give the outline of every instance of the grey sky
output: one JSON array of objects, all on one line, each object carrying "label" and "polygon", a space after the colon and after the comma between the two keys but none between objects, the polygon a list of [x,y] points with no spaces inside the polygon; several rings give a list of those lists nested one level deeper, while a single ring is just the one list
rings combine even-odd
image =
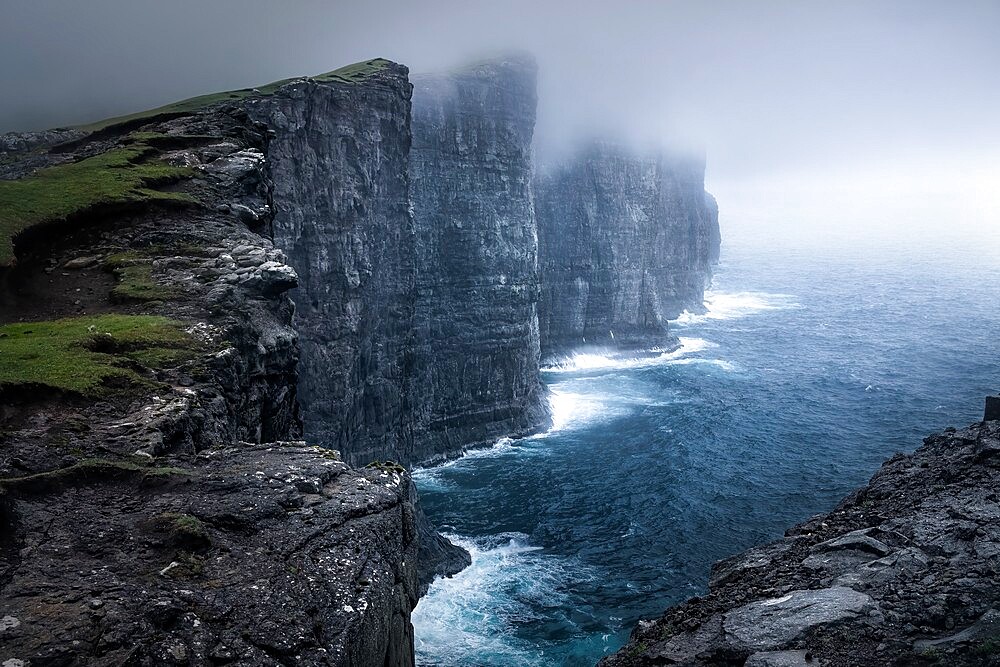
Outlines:
[{"label": "grey sky", "polygon": [[682,140],[707,146],[709,187],[718,194],[725,222],[781,228],[893,230],[903,224],[928,228],[948,222],[973,231],[1000,226],[1000,38],[1000,2],[972,0],[963,2],[663,1],[489,1],[471,0],[348,2],[229,0],[87,0],[2,0],[0,19],[0,130],[29,129],[74,123],[145,108],[202,93],[257,84],[293,75],[318,73],[355,61],[383,55],[419,71],[443,68],[471,57],[514,48],[533,51],[540,65],[539,158],[550,159],[581,137],[609,132],[645,141]]}]

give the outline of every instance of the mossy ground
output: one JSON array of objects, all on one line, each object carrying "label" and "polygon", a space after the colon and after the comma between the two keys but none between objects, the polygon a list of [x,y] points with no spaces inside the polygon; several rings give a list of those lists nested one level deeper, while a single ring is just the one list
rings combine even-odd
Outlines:
[{"label": "mossy ground", "polygon": [[[42,224],[61,221],[99,206],[154,201],[193,201],[187,194],[159,191],[155,187],[193,176],[191,169],[175,167],[156,161],[156,146],[195,141],[203,137],[177,137],[155,132],[134,132],[127,137],[128,144],[76,162],[41,169],[34,175],[14,181],[0,181],[0,269],[14,261],[13,239],[26,229]],[[284,79],[259,88],[230,91],[201,96],[139,113],[104,120],[79,128],[92,132],[112,129],[121,125],[163,116],[178,116],[192,113],[216,103],[239,100],[255,95],[266,95],[297,79]],[[386,67],[389,61],[374,58],[313,77],[317,82],[357,83]]]},{"label": "mossy ground", "polygon": [[160,514],[153,518],[153,524],[168,533],[172,541],[179,545],[197,550],[211,545],[211,538],[204,523],[196,517],[188,514],[168,512]]},{"label": "mossy ground", "polygon": [[167,253],[179,253],[195,257],[202,256],[205,248],[182,244],[172,248],[154,246],[116,253],[108,257],[104,263],[104,268],[113,273],[118,278],[118,282],[110,293],[111,300],[116,303],[166,301],[180,298],[183,294],[182,290],[159,283],[153,277],[153,261],[156,255]]},{"label": "mossy ground", "polygon": [[150,382],[136,371],[134,367],[159,368],[193,355],[196,343],[181,327],[180,323],[163,317],[108,314],[97,316],[69,318],[51,321],[0,325],[0,387],[43,386],[90,396],[100,395],[108,391],[107,382],[115,379],[122,380],[131,385],[149,386]]},{"label": "mossy ground", "polygon": [[147,263],[120,267],[115,272],[120,281],[112,290],[111,294],[112,300],[117,302],[165,300],[177,297],[177,291],[157,283],[152,278],[152,265]]},{"label": "mossy ground", "polygon": [[103,205],[117,205],[153,201],[192,201],[187,195],[156,190],[156,186],[177,181],[194,175],[190,169],[171,166],[152,159],[157,151],[150,146],[138,141],[77,162],[40,169],[35,175],[12,181],[0,181],[0,267],[11,264],[14,259],[13,239],[20,233],[33,226],[61,221]]},{"label": "mossy ground", "polygon": [[[223,102],[233,102],[257,95],[271,94],[281,87],[302,77],[297,77],[277,81],[255,88],[248,88],[209,94],[195,97],[141,112],[107,119],[79,127],[79,129],[93,132],[107,129],[115,126],[163,116],[178,116],[192,113],[211,105]],[[327,82],[356,83],[385,68],[391,62],[384,59],[378,58],[349,65],[311,78],[316,81]]]}]

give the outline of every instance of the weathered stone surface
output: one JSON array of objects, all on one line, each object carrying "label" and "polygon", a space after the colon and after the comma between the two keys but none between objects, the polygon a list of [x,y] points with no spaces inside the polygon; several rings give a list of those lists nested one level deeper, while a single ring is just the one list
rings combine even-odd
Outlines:
[{"label": "weathered stone surface", "polygon": [[845,587],[833,587],[819,590],[797,590],[780,597],[750,603],[724,615],[723,624],[724,632],[746,648],[762,650],[779,648],[800,637],[807,631],[817,626],[828,625],[855,618],[877,609],[870,596]]},{"label": "weathered stone surface", "polygon": [[354,472],[327,451],[295,442],[233,447],[170,460],[177,473],[131,480],[81,479],[41,495],[17,493],[15,532],[28,556],[9,570],[3,590],[4,612],[12,619],[4,632],[0,659],[22,659],[27,664],[214,664],[225,661],[245,665],[407,665],[406,648],[413,643],[407,612],[416,602],[416,535],[405,475],[369,470]]},{"label": "weathered stone surface", "polygon": [[976,437],[976,453],[981,458],[993,458],[1000,454],[1000,421],[994,420],[984,422]]},{"label": "weathered stone surface", "polygon": [[744,664],[744,667],[810,667],[819,664],[811,659],[811,656],[807,658],[808,653],[804,650],[789,650],[787,651],[774,651],[758,652],[751,655]]},{"label": "weathered stone surface", "polygon": [[936,639],[918,640],[914,643],[914,648],[919,651],[926,651],[935,649],[935,647],[953,645],[972,644],[981,646],[985,642],[995,642],[1000,635],[1000,613],[995,609],[990,609],[971,625],[952,635]]},{"label": "weathered stone surface", "polygon": [[672,345],[667,322],[685,310],[702,311],[704,291],[710,280],[712,263],[718,260],[720,241],[717,204],[704,190],[704,160],[661,153],[638,154],[623,146],[598,142],[564,166],[536,178],[535,187],[539,234],[539,256],[542,290],[539,309],[542,357],[585,346],[643,348]]},{"label": "weathered stone surface", "polygon": [[807,651],[813,664],[851,667],[921,665],[977,666],[995,663],[1000,588],[995,585],[1000,572],[1000,470],[993,455],[984,455],[984,445],[996,436],[995,422],[982,422],[960,430],[951,429],[926,439],[923,446],[910,455],[899,455],[887,461],[867,486],[850,495],[836,509],[789,530],[786,538],[723,561],[714,568],[709,593],[668,610],[659,620],[640,623],[622,651],[602,661],[602,667],[666,665],[742,665],[761,660],[760,651]]},{"label": "weathered stone surface", "polygon": [[101,258],[98,256],[83,256],[74,258],[66,262],[63,266],[64,269],[72,270],[76,270],[90,267],[97,263]]},{"label": "weathered stone surface", "polygon": [[536,113],[535,63],[526,57],[510,57],[480,64],[446,74],[413,77],[413,146],[410,156],[410,175],[417,248],[416,373],[418,419],[412,460],[423,461],[459,453],[464,447],[491,443],[500,437],[521,435],[536,431],[549,421],[539,371],[537,244],[532,189],[532,138]]},{"label": "weathered stone surface", "polygon": [[868,535],[869,530],[853,531],[853,532],[836,539],[816,545],[815,552],[803,561],[803,566],[819,570],[824,570],[827,574],[835,575],[856,570],[857,566],[890,554],[893,550],[883,543]]},{"label": "weathered stone surface", "polygon": [[791,542],[778,542],[761,546],[747,552],[735,555],[715,563],[712,567],[710,579],[710,585],[714,586],[744,575],[746,571],[769,566],[776,557],[791,548]]},{"label": "weathered stone surface", "polygon": [[268,96],[249,100],[245,105],[252,117],[268,126],[272,133],[266,151],[275,244],[285,251],[299,278],[299,287],[290,293],[296,304],[295,323],[301,349],[299,392],[305,435],[310,440],[340,450],[348,461],[359,464],[386,459],[410,461],[413,415],[411,389],[414,248],[407,167],[410,148],[410,90],[406,67],[390,63],[361,83],[298,79]]},{"label": "weathered stone surface", "polygon": [[817,544],[815,548],[820,551],[830,552],[839,551],[857,551],[869,553],[878,557],[885,556],[893,550],[885,544],[870,536],[870,530],[866,529],[851,532],[840,537]]}]

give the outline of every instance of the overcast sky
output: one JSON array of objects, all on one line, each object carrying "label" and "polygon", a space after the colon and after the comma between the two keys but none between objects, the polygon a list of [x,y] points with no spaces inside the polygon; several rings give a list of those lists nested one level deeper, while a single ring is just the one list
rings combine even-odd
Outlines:
[{"label": "overcast sky", "polygon": [[514,48],[534,52],[540,64],[540,110],[536,134],[540,159],[550,159],[582,137],[611,133],[654,142],[679,141],[706,146],[709,188],[718,196],[729,238],[765,233],[823,236],[926,234],[1000,235],[1000,1],[920,2],[706,1],[384,0],[380,2],[237,0],[1,0],[0,17],[0,131],[44,128],[120,114],[211,91],[249,86],[299,74],[317,74],[350,62],[381,56],[402,62],[416,72],[440,69],[483,54]]}]

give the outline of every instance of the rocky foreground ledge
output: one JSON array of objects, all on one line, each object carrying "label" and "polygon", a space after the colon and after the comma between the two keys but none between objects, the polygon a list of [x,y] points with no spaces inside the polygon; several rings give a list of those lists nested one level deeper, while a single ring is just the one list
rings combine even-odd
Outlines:
[{"label": "rocky foreground ledge", "polygon": [[467,564],[468,556],[435,534],[421,515],[408,474],[395,463],[375,462],[352,470],[336,451],[303,443],[297,396],[300,347],[289,292],[301,279],[274,241],[274,129],[251,118],[249,110],[311,90],[316,98],[373,95],[405,88],[405,67],[371,60],[312,79],[277,83],[262,90],[233,91],[79,129],[0,137],[0,663],[3,667],[213,665],[410,667],[413,663],[412,609],[425,582]]},{"label": "rocky foreground ledge", "polygon": [[601,662],[601,667],[669,665],[727,665],[753,667],[836,667],[898,665],[1000,665],[1000,398],[990,398],[984,421],[929,437],[915,453],[890,458],[868,484],[845,499],[836,509],[789,530],[783,539],[716,563],[712,571],[708,593],[668,610],[661,619],[640,623],[623,649]]}]

